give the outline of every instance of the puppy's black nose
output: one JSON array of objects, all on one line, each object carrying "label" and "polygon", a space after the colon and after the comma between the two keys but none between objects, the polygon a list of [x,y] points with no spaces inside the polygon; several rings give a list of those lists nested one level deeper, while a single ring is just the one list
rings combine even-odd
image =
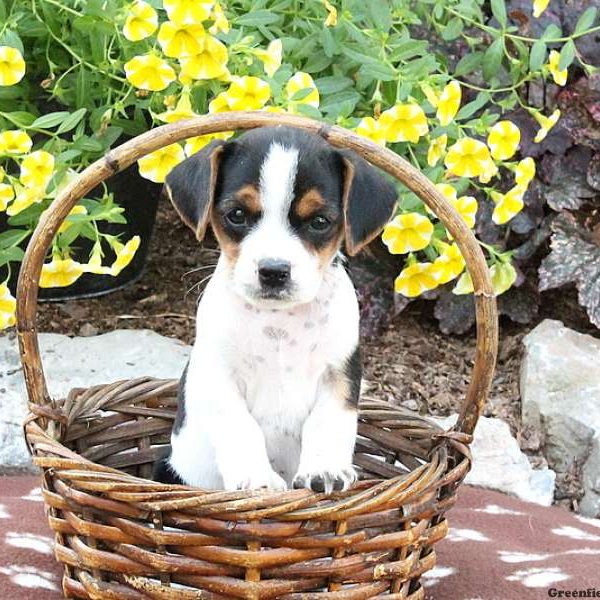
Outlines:
[{"label": "puppy's black nose", "polygon": [[258,272],[259,280],[262,286],[270,288],[282,288],[287,284],[290,278],[291,270],[291,266],[289,262],[281,259],[261,259],[258,264]]}]

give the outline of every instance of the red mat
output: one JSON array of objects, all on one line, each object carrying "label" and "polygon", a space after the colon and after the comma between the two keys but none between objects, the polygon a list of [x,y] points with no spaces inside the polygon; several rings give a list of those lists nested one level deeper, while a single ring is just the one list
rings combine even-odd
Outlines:
[{"label": "red mat", "polygon": [[[514,600],[577,597],[600,598],[600,521],[579,518],[559,508],[545,508],[520,501],[498,493],[465,486],[460,490],[458,505],[449,512],[450,535],[436,546],[438,565],[424,577],[428,600]],[[0,599],[55,600],[60,598],[62,570],[53,557],[51,534],[46,522],[37,477],[0,477]],[[593,589],[585,595],[572,592]],[[559,591],[572,593],[559,595]]]}]

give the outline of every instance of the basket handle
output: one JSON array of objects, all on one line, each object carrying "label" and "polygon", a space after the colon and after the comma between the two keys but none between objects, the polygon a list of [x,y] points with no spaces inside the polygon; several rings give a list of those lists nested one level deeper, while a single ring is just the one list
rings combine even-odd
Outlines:
[{"label": "basket handle", "polygon": [[55,407],[48,393],[37,338],[36,316],[39,282],[42,266],[53,238],[70,211],[84,195],[109,177],[133,164],[139,158],[164,146],[192,137],[232,130],[244,130],[264,126],[283,125],[297,127],[319,135],[333,145],[350,149],[398,180],[422,199],[427,206],[439,217],[457,242],[473,281],[476,306],[477,338],[476,353],[472,376],[455,428],[469,435],[473,432],[490,388],[497,352],[498,330],[496,303],[486,263],[482,252],[473,234],[459,215],[427,178],[405,160],[394,153],[348,130],[300,116],[262,112],[231,112],[204,116],[165,125],[144,133],[114,149],[88,167],[60,193],[41,217],[28,245],[21,268],[17,291],[17,329],[26,385],[30,402],[41,409]]}]

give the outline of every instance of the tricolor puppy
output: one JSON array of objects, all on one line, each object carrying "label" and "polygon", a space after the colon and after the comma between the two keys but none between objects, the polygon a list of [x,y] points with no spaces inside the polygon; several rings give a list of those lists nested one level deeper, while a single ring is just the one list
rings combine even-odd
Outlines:
[{"label": "tricolor puppy", "polygon": [[355,291],[338,254],[342,245],[353,255],[377,235],[391,216],[396,199],[395,187],[365,161],[350,152],[335,149],[318,136],[294,128],[272,127],[253,130],[233,141],[215,141],[176,167],[166,179],[166,190],[181,217],[201,241],[209,223],[222,249],[218,264],[198,307],[196,341],[180,383],[178,412],[171,439],[171,452],[159,466],[157,479],[181,482],[201,488],[235,490],[239,489],[304,487],[327,492],[346,488],[357,478],[352,462],[357,425],[357,407],[361,375],[358,307]]}]

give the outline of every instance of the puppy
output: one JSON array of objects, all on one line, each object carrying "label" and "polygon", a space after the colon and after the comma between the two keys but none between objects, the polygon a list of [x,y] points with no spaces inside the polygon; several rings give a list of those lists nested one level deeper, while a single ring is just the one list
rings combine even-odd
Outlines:
[{"label": "puppy", "polygon": [[166,482],[180,482],[206,489],[242,490],[267,487],[276,490],[304,487],[327,493],[349,487],[357,478],[352,463],[357,426],[357,406],[360,388],[359,315],[356,295],[339,253],[342,243],[352,256],[379,233],[392,214],[396,200],[396,188],[368,163],[351,152],[333,148],[320,137],[294,128],[270,127],[253,130],[232,141],[216,140],[176,167],[167,178],[164,188],[182,219],[202,241],[209,222],[222,250],[217,267],[198,306],[195,344],[180,382],[177,415],[172,435],[170,453],[159,465],[156,478]]}]

